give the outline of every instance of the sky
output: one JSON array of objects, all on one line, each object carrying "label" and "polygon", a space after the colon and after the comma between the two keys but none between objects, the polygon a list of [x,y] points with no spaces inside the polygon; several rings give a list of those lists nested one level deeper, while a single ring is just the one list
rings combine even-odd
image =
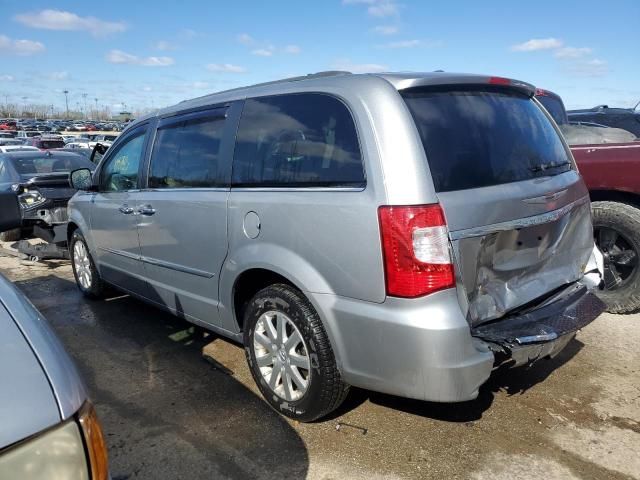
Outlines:
[{"label": "sky", "polygon": [[54,105],[57,110],[64,108],[64,90],[68,90],[70,109],[108,107],[114,111],[156,108],[217,91],[285,77],[327,70],[347,70],[355,73],[387,71],[446,71],[490,74],[520,79],[560,94],[568,108],[583,108],[597,105],[634,106],[640,99],[640,0],[579,0],[522,2],[454,0],[442,1],[382,0],[206,1],[187,0],[166,2],[141,0],[77,1],[0,0],[0,102]]}]

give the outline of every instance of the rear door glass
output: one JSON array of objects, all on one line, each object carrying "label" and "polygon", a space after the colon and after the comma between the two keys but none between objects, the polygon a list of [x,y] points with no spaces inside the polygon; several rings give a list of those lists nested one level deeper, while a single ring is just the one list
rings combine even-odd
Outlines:
[{"label": "rear door glass", "polygon": [[338,99],[328,95],[313,93],[300,93],[250,99],[246,101],[238,129],[232,179],[235,187],[365,187],[365,177],[355,124],[347,107]]},{"label": "rear door glass", "polygon": [[556,175],[571,169],[572,165],[567,151],[554,127],[542,110],[531,98],[517,92],[482,87],[456,90],[434,89],[404,92],[403,95],[418,129],[428,161],[436,191],[443,192],[483,187],[521,181],[543,176]]}]

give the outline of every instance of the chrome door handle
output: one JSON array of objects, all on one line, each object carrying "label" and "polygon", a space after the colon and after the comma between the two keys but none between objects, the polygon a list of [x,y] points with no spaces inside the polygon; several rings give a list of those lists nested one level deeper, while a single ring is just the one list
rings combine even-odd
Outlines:
[{"label": "chrome door handle", "polygon": [[126,204],[125,204],[120,207],[119,206],[119,211],[122,213],[127,215],[130,214],[134,213],[134,209]]},{"label": "chrome door handle", "polygon": [[151,205],[146,205],[144,206],[139,208],[138,211],[139,214],[149,216],[155,214],[156,211],[155,210]]}]

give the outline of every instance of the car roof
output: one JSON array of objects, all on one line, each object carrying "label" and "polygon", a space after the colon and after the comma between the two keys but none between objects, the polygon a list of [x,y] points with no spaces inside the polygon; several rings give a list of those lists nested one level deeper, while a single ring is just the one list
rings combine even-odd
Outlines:
[{"label": "car roof", "polygon": [[316,87],[319,92],[331,87],[343,86],[351,89],[355,93],[382,83],[390,84],[398,91],[412,88],[443,85],[471,85],[497,83],[492,80],[498,80],[500,85],[510,88],[518,89],[530,95],[534,95],[535,89],[533,85],[517,80],[485,75],[445,72],[409,72],[371,73],[355,74],[343,71],[327,71],[304,76],[294,77],[223,91],[184,101],[172,106],[161,109],[137,119],[128,126],[128,130],[151,118],[175,113],[179,111],[254,97],[287,93],[309,91]]}]

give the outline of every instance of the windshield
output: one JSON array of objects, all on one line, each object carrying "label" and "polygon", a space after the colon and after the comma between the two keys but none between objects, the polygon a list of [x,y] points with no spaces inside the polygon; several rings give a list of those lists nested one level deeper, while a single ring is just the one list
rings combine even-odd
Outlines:
[{"label": "windshield", "polygon": [[569,155],[555,128],[540,108],[531,98],[516,92],[483,87],[454,90],[437,89],[421,90],[403,94],[418,129],[428,161],[436,191],[441,192],[483,187],[526,180],[537,177],[554,175],[570,170],[572,166]]},{"label": "windshield", "polygon": [[52,173],[62,173],[81,168],[88,168],[93,169],[94,165],[83,157],[79,155],[68,154],[63,157],[53,156],[36,157],[32,156],[17,158],[13,158],[13,163],[15,168],[20,175],[32,175]]}]

